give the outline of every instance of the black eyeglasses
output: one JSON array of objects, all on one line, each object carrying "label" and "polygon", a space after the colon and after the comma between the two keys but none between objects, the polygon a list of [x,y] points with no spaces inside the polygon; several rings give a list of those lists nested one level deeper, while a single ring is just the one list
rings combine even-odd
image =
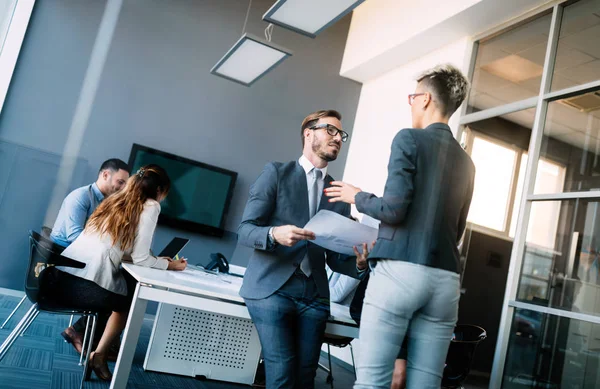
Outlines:
[{"label": "black eyeglasses", "polygon": [[346,142],[348,139],[349,135],[346,131],[341,130],[334,126],[330,124],[319,124],[308,128],[312,130],[325,129],[330,136],[334,137],[339,134],[340,134],[342,142]]}]

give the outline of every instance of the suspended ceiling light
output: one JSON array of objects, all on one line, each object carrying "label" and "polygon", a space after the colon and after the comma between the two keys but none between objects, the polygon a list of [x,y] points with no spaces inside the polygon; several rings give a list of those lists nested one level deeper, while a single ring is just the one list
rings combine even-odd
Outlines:
[{"label": "suspended ceiling light", "polygon": [[[265,40],[251,34],[245,33],[242,36],[233,46],[213,67],[210,72],[213,74],[246,86],[250,86],[259,79],[282,62],[283,60],[292,55],[292,51],[272,43],[271,41],[273,25],[269,24],[265,30]],[[244,24],[243,31],[245,31],[252,1],[250,0],[248,10]]]},{"label": "suspended ceiling light", "polygon": [[263,20],[308,36],[314,38],[325,29],[336,22],[366,0],[277,0],[275,4],[264,14]]},{"label": "suspended ceiling light", "polygon": [[212,74],[237,82],[246,86],[250,86],[267,73],[274,68],[286,58],[292,55],[292,52],[284,48],[263,40],[253,35],[246,33],[239,39],[227,53],[223,56],[211,70]]}]

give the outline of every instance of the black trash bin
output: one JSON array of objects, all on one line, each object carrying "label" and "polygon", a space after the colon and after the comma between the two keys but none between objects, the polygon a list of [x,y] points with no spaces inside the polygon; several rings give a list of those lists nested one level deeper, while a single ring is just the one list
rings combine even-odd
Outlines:
[{"label": "black trash bin", "polygon": [[474,325],[457,325],[455,329],[446,360],[446,365],[443,373],[442,384],[442,388],[449,389],[457,389],[462,388],[462,384],[469,373],[471,365],[477,345],[487,337],[486,331],[482,328]]}]

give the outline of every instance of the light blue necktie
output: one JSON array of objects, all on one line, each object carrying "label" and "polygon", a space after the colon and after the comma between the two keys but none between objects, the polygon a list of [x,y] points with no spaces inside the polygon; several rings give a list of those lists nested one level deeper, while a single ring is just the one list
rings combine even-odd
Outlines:
[{"label": "light blue necktie", "polygon": [[[319,190],[318,183],[321,178],[322,174],[321,170],[313,168],[313,182],[312,186],[309,191],[309,214],[311,219],[316,213],[318,208]],[[309,261],[308,254],[306,254],[300,265],[301,271],[309,278],[312,272]]]}]

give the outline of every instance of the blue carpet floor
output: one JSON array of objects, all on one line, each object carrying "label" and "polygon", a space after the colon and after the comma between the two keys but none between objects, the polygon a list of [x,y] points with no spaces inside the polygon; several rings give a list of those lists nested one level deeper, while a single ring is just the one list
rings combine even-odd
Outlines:
[{"label": "blue carpet floor", "polygon": [[[25,335],[17,340],[0,363],[0,389],[73,389],[79,387],[83,367],[78,366],[79,356],[70,345],[64,342],[59,333],[68,325],[69,316],[55,315],[40,313]],[[127,387],[137,389],[225,389],[250,388],[249,386],[239,385],[215,381],[199,381],[192,378],[144,371],[142,367],[152,328],[153,320],[144,320]],[[335,387],[342,389],[351,388],[354,380],[353,374],[340,366],[334,366]],[[0,294],[0,325],[17,304],[20,298]],[[25,302],[4,329],[0,330],[0,342],[4,341],[30,306],[30,302]],[[109,384],[101,381],[92,373],[92,380],[85,384],[85,388],[108,388]],[[316,381],[316,389],[323,389],[331,387],[326,382],[326,373],[319,369]],[[114,363],[108,366],[114,371]]]}]

